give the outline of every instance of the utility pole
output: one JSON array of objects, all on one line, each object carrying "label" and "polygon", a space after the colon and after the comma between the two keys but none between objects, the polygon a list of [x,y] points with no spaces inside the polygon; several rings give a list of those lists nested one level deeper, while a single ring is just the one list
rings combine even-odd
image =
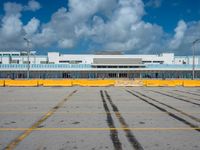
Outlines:
[{"label": "utility pole", "polygon": [[29,60],[30,56],[30,40],[25,37],[24,38],[24,39],[27,43],[27,79],[31,78],[30,77],[30,58]]},{"label": "utility pole", "polygon": [[192,80],[196,79],[195,78],[195,44],[200,43],[200,39],[196,39],[196,40],[192,42],[193,52],[193,61],[192,74]]}]

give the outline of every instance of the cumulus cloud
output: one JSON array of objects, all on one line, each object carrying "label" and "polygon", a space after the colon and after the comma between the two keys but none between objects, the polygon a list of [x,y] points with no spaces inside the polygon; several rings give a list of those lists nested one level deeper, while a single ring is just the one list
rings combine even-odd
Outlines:
[{"label": "cumulus cloud", "polygon": [[26,34],[28,35],[32,35],[37,32],[38,29],[40,24],[40,21],[34,17],[34,18],[31,19],[28,23],[28,24],[23,27],[25,31]]},{"label": "cumulus cloud", "polygon": [[171,49],[177,49],[180,45],[182,41],[183,37],[184,39],[185,31],[187,30],[187,26],[185,22],[182,20],[181,19],[178,23],[177,27],[175,29],[175,34],[171,42],[170,41],[170,45],[169,45]]},{"label": "cumulus cloud", "polygon": [[[196,40],[197,39],[199,39],[200,35],[200,21],[194,21],[187,23],[187,29],[185,30],[184,35],[180,43],[180,44],[175,50],[176,53],[187,54],[191,54],[192,52],[192,42]],[[200,52],[200,48],[199,43],[196,47],[196,52],[198,53]]]},{"label": "cumulus cloud", "polygon": [[20,4],[13,2],[14,3],[10,2],[8,2],[4,4],[4,10],[7,16],[12,15],[20,15],[20,13],[23,9],[23,6]]},{"label": "cumulus cloud", "polygon": [[72,48],[74,45],[74,41],[70,39],[64,39],[60,41],[58,41],[58,44],[61,49],[62,48]]},{"label": "cumulus cloud", "polygon": [[163,0],[150,0],[144,5],[147,7],[159,8],[162,4]]},{"label": "cumulus cloud", "polygon": [[[49,28],[52,32],[56,33],[56,37],[54,43],[58,40],[58,47],[62,48],[70,46],[73,46],[75,42],[81,39],[87,38],[91,41],[90,45],[102,45],[101,48],[106,49],[127,51],[134,50],[142,48],[148,50],[148,42],[154,42],[161,37],[163,32],[161,27],[148,23],[142,22],[142,17],[144,14],[144,3],[140,0],[112,0],[107,3],[107,0],[91,0],[82,1],[78,0],[69,0],[69,11],[65,8],[61,8],[56,12],[52,16],[51,20],[43,29]],[[38,37],[43,37],[39,35],[44,33],[43,32],[38,34]],[[154,34],[154,36],[151,35]]]},{"label": "cumulus cloud", "polygon": [[23,49],[25,48],[25,44],[23,38],[25,35],[25,34],[34,36],[39,27],[40,22],[36,18],[32,18],[28,23],[27,25],[24,25],[21,19],[22,12],[24,11],[24,6],[20,4],[13,2],[8,2],[4,4],[5,17],[4,15],[1,20],[0,31],[0,48],[3,49],[7,50],[10,49]]},{"label": "cumulus cloud", "polygon": [[26,6],[24,6],[24,10],[36,11],[37,10],[41,8],[41,7],[40,3],[34,0],[30,0]]},{"label": "cumulus cloud", "polygon": [[[200,35],[200,22],[189,22],[187,23],[182,20],[179,21],[175,31],[174,35],[166,33],[161,26],[151,23],[143,21],[143,17],[145,13],[144,7],[148,4],[144,4],[142,0],[74,0],[68,0],[68,7],[62,7],[52,14],[50,21],[44,24],[39,20],[33,17],[25,26],[21,20],[22,11],[28,10],[33,11],[40,9],[40,5],[36,0],[32,0],[25,6],[15,3],[8,3],[4,4],[5,16],[1,19],[0,36],[0,48],[24,48],[25,45],[23,39],[25,33],[30,38],[35,49],[40,48],[44,48],[48,49],[52,46],[63,49],[73,48],[82,41],[87,41],[88,45],[88,49],[92,51],[97,50],[107,50],[128,51],[132,53],[149,53],[153,50],[157,50],[157,52],[161,52],[165,50],[172,50],[177,51],[181,48],[186,53],[186,49],[190,47],[189,41],[191,41]],[[153,3],[158,8],[161,4],[162,0],[150,0],[149,2]]]}]

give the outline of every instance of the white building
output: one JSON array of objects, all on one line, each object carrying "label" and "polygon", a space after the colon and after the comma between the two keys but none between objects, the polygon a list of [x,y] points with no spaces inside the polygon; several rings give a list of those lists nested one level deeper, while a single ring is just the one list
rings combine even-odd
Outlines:
[{"label": "white building", "polygon": [[[192,56],[176,56],[172,53],[163,53],[159,55],[89,55],[61,54],[57,52],[50,52],[46,55],[36,55],[37,52],[31,51],[28,58],[27,52],[0,52],[0,78],[26,78],[27,67],[30,71],[30,77],[35,78],[191,78],[192,72],[192,68],[193,60]],[[195,63],[196,77],[199,78],[200,76],[199,68],[200,60],[200,56],[195,56]],[[28,59],[30,64],[28,66]]]}]

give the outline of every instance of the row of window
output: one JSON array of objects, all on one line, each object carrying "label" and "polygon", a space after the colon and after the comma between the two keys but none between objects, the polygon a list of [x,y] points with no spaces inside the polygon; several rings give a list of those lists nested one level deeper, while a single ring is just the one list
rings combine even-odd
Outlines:
[{"label": "row of window", "polygon": [[59,61],[59,63],[64,63],[75,64],[79,64],[83,62],[80,60],[69,60],[65,61],[67,60],[61,60],[63,61]]},{"label": "row of window", "polygon": [[20,54],[8,54],[4,53],[6,54],[0,54],[0,56],[20,56]]},{"label": "row of window", "polygon": [[143,64],[148,63],[156,63],[163,64],[165,62],[163,61],[142,61]]},{"label": "row of window", "polygon": [[[177,68],[187,69],[191,69],[192,67],[192,65],[190,64],[166,64],[158,65],[154,64],[150,64],[145,66],[148,68],[152,69],[156,69],[159,68],[157,69],[162,68],[170,68],[177,69],[175,68],[179,69]],[[196,65],[195,64],[195,68],[200,68],[200,64]]]},{"label": "row of window", "polygon": [[[89,64],[30,64],[30,68],[36,68],[40,69],[43,68],[91,68],[91,65]],[[27,64],[0,64],[0,68],[18,68],[22,69],[23,68],[27,68]]]},{"label": "row of window", "polygon": [[[192,65],[154,65],[138,66],[93,66],[90,64],[30,64],[30,68],[36,68],[40,69],[45,68],[142,68],[146,67],[144,68],[155,69],[159,69],[163,68],[170,69],[168,68],[178,69],[182,68],[183,69],[191,69],[192,67]],[[27,68],[27,64],[1,64],[0,62],[0,69],[2,68],[6,69],[4,68],[21,68],[19,69]],[[195,68],[200,68],[200,65],[195,65]]]},{"label": "row of window", "polygon": [[144,68],[146,66],[93,66],[93,68]]}]

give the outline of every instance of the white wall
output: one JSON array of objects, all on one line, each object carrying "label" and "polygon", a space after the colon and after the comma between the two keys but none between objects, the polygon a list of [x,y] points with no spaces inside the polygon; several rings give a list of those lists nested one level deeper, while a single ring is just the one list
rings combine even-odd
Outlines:
[{"label": "white wall", "polygon": [[[186,62],[186,64],[193,64],[193,57],[191,56],[177,56],[179,57],[175,57],[174,60],[175,64],[183,64],[183,62]],[[195,56],[195,64],[200,64],[200,59],[198,55],[196,58]]]},{"label": "white wall", "polygon": [[[163,53],[159,55],[81,55],[65,54],[61,54],[61,55],[57,52],[49,52],[48,55],[31,55],[30,58],[31,63],[34,64],[34,63],[39,64],[42,62],[40,61],[47,61],[52,62],[56,64],[59,64],[59,61],[64,61],[81,60],[83,64],[92,64],[94,58],[142,58],[142,61],[151,61],[152,64],[153,62],[154,61],[163,61],[165,65],[166,64],[183,64],[183,61],[187,63],[185,64],[191,64],[193,63],[193,59],[192,56],[174,56],[174,54],[172,53]],[[19,64],[23,64],[24,61],[27,61],[27,56],[12,56],[12,60],[19,60]],[[1,60],[3,64],[8,64],[10,59],[10,57],[8,56],[0,56],[0,62]],[[20,54],[20,52],[0,52],[0,54]],[[195,64],[200,64],[200,56],[197,56],[195,59]]]},{"label": "white wall", "polygon": [[174,62],[174,53],[164,53],[160,55],[160,56],[164,62],[164,64],[173,64]]},{"label": "white wall", "polygon": [[59,53],[57,52],[49,52],[48,55],[48,61],[50,62],[54,62],[56,64],[60,63],[59,62]]},{"label": "white wall", "polygon": [[9,64],[10,62],[10,58],[8,57],[2,57],[1,60],[2,60],[2,64]]}]

